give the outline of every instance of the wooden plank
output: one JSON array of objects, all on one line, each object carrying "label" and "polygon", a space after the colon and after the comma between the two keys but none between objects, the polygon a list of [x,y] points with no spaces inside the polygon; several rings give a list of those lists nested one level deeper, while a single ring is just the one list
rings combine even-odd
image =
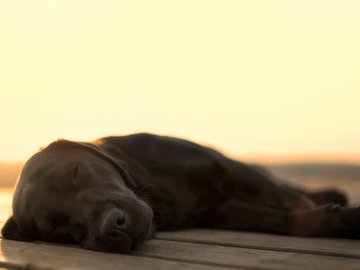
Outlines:
[{"label": "wooden plank", "polygon": [[143,247],[129,255],[105,253],[83,250],[75,246],[64,246],[41,243],[32,243],[2,240],[1,245],[1,261],[9,262],[23,267],[9,269],[24,269],[31,264],[35,266],[31,269],[108,269],[122,269],[193,269],[197,270],[210,269],[216,270],[225,269],[276,269],[280,270],[285,269],[299,270],[308,269],[320,270],[329,269],[359,269],[360,264],[360,260],[337,257],[306,254],[299,254],[292,252],[285,252],[264,250],[248,249],[215,245],[202,244],[160,240],[152,240],[146,243]]},{"label": "wooden plank", "polygon": [[196,229],[192,230],[188,230],[169,232],[157,232],[155,239],[168,240],[225,246],[267,250],[295,252],[307,254],[313,254],[351,258],[355,258],[360,259],[360,240],[344,239],[314,238],[309,238],[293,237],[258,233],[254,233],[233,231],[227,231],[200,229]]},{"label": "wooden plank", "polygon": [[41,270],[50,269],[72,270],[77,269],[87,269],[91,270],[106,269],[145,269],[150,270],[185,269],[204,270],[208,269],[213,270],[218,270],[229,269],[208,265],[204,265],[173,260],[144,257],[138,257],[133,254],[125,255],[124,254],[106,253],[84,250],[76,246],[62,246],[53,244],[41,243],[34,243],[5,240],[0,240],[1,247],[0,258],[0,267],[7,269],[37,269]]},{"label": "wooden plank", "polygon": [[[32,264],[31,269],[105,269],[109,268],[132,269],[171,269],[175,268],[182,269],[227,269],[231,268],[244,269],[333,269],[360,269],[360,241],[340,239],[316,239],[291,237],[252,233],[209,230],[189,230],[174,232],[161,232],[156,235],[157,239],[147,242],[143,247],[129,255],[103,253],[83,250],[75,246],[64,246],[40,243],[29,243],[1,240],[0,262],[12,264],[6,269],[29,269],[28,265]],[[9,208],[9,203],[4,202],[2,209]],[[0,268],[6,266],[0,264]],[[9,201],[7,197],[5,201]]]},{"label": "wooden plank", "polygon": [[186,262],[195,262],[203,264],[224,267],[258,269],[297,270],[310,269],[317,270],[332,269],[336,270],[341,269],[354,269],[358,270],[360,266],[360,260],[358,259],[319,255],[267,250],[251,249],[213,245],[185,242],[170,241],[164,240],[151,240],[134,254],[156,258],[165,258],[169,260],[176,260]]}]

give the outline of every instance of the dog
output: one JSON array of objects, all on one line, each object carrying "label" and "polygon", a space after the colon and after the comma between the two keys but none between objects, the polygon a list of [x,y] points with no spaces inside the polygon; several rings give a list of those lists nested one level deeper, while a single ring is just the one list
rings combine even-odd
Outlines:
[{"label": "dog", "polygon": [[346,206],[347,202],[346,196],[336,190],[328,190],[310,193],[284,184],[273,177],[262,167],[246,164],[230,158],[211,148],[178,138],[143,133],[125,136],[107,137],[91,143],[60,140],[52,143],[31,157],[24,166],[16,185],[13,200],[13,215],[7,220],[1,232],[5,239],[25,241],[46,241],[66,243],[76,243],[86,249],[107,252],[126,253],[140,245],[153,236],[156,231],[190,228],[206,228],[253,231],[287,235],[360,238],[360,209]]}]

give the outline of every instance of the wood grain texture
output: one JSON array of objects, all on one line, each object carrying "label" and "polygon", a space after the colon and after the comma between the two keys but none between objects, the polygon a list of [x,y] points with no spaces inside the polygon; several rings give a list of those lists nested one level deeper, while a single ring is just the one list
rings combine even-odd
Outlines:
[{"label": "wood grain texture", "polygon": [[85,269],[93,270],[106,269],[145,269],[149,270],[186,269],[203,270],[207,269],[214,270],[220,270],[228,268],[215,267],[210,265],[204,265],[193,263],[188,263],[174,260],[160,259],[137,256],[133,254],[125,255],[124,254],[106,253],[84,250],[76,246],[65,246],[41,243],[33,243],[5,240],[1,240],[1,247],[0,262],[6,263],[12,266],[7,269],[60,269],[64,270]]},{"label": "wood grain texture", "polygon": [[160,232],[156,234],[156,239],[168,240],[185,242],[209,244],[210,245],[218,245],[230,247],[237,247],[264,250],[283,251],[322,255],[343,257],[360,259],[360,240],[344,239],[316,238],[288,237],[290,236],[275,235],[259,233],[253,233],[233,231],[227,231],[200,229],[196,229],[194,230],[188,230],[169,232]]},{"label": "wood grain texture", "polygon": [[224,267],[239,268],[262,269],[274,269],[283,270],[324,269],[360,269],[360,261],[359,259],[320,255],[299,253],[286,251],[278,251],[232,247],[185,242],[162,240],[152,240],[135,252],[136,255],[149,256],[156,258],[165,258],[170,260],[174,260],[188,262],[195,262],[203,264]]}]

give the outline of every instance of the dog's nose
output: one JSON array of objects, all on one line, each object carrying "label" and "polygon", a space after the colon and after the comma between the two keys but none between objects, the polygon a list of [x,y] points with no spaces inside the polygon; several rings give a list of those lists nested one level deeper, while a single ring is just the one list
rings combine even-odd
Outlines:
[{"label": "dog's nose", "polygon": [[109,223],[108,225],[113,227],[115,229],[126,229],[127,226],[125,217],[125,213],[121,210],[117,210],[115,211],[114,211],[110,214],[108,222]]},{"label": "dog's nose", "polygon": [[125,212],[119,209],[113,209],[108,212],[104,217],[100,231],[101,238],[104,243],[110,246],[118,246],[126,249],[131,247],[131,239],[128,233],[129,226],[128,225],[128,220],[127,216]]}]

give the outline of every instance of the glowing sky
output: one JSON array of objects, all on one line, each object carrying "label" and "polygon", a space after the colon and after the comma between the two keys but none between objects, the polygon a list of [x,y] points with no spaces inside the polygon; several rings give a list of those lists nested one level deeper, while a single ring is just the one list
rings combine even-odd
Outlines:
[{"label": "glowing sky", "polygon": [[87,0],[53,1],[5,1],[0,1],[0,161],[24,160],[40,147],[57,138],[89,140],[108,135],[145,131],[179,136],[216,146],[233,155],[285,155],[322,153],[332,155],[360,155],[360,1],[287,1],[195,1],[91,1]]}]

